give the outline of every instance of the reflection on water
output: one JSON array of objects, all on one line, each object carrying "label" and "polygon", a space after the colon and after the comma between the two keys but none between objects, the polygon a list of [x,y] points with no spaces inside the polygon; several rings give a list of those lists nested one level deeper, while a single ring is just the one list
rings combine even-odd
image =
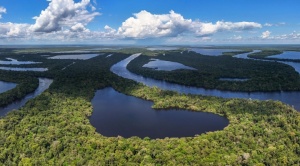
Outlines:
[{"label": "reflection on water", "polygon": [[34,92],[27,95],[22,99],[15,102],[5,107],[0,108],[0,117],[3,116],[4,116],[9,112],[13,110],[19,109],[21,107],[25,105],[27,101],[33,98],[34,98],[39,95],[47,89],[48,89],[51,84],[54,81],[51,79],[43,78],[39,78],[39,85],[37,89]]},{"label": "reflection on water", "polygon": [[253,50],[252,52],[248,53],[239,54],[234,56],[236,58],[248,59],[252,59],[248,57],[249,54],[258,53],[256,52],[261,52],[261,50]]},{"label": "reflection on water", "polygon": [[59,55],[47,58],[50,59],[70,59],[85,60],[93,58],[99,55],[104,55],[102,54],[77,54],[73,55]]},{"label": "reflection on water", "polygon": [[142,66],[145,67],[150,68],[158,70],[170,71],[180,69],[197,70],[197,69],[187,66],[184,65],[180,63],[175,62],[167,61],[156,59],[151,59],[151,61],[144,65]]},{"label": "reflection on water", "polygon": [[287,51],[283,52],[284,53],[278,55],[268,56],[268,58],[272,58],[285,59],[300,59],[300,52],[292,51]]},{"label": "reflection on water", "polygon": [[5,58],[9,61],[4,61],[0,60],[0,64],[9,65],[17,65],[32,64],[37,64],[42,62],[38,62],[26,61],[19,61],[15,59],[11,58]]},{"label": "reflection on water", "polygon": [[175,137],[189,137],[210,131],[221,130],[229,124],[228,120],[224,117],[211,113],[197,112],[182,110],[155,110],[150,107],[154,104],[152,102],[144,100],[131,96],[127,96],[116,91],[112,88],[105,88],[96,92],[94,98],[92,99],[93,113],[90,119],[91,124],[96,128],[96,131],[105,136],[112,137],[120,136],[128,138],[132,136],[156,138]]},{"label": "reflection on water", "polygon": [[127,78],[144,84],[151,87],[156,86],[160,88],[160,89],[176,91],[180,93],[191,94],[198,94],[210,96],[214,96],[226,98],[245,98],[252,99],[267,100],[271,99],[274,100],[278,100],[288,104],[298,110],[300,110],[300,102],[299,95],[300,97],[300,92],[284,92],[286,91],[280,92],[236,92],[228,91],[213,89],[207,89],[195,87],[191,87],[168,82],[160,80],[156,80],[132,73],[126,69],[127,64],[141,54],[134,54],[129,57],[119,62],[112,66],[110,70],[114,73],[124,78]]},{"label": "reflection on water", "polygon": [[240,50],[232,49],[213,49],[197,48],[193,48],[189,49],[189,51],[193,51],[200,54],[204,55],[213,56],[219,56],[223,54],[223,52],[229,52],[238,51]]},{"label": "reflection on water", "polygon": [[15,83],[8,82],[0,81],[0,93],[2,93],[12,89],[16,87],[18,85]]},{"label": "reflection on water", "polygon": [[218,80],[223,81],[233,81],[242,82],[247,81],[250,79],[244,78],[221,78]]},{"label": "reflection on water", "polygon": [[8,67],[0,67],[1,70],[5,70],[16,71],[34,71],[43,72],[49,70],[46,68],[22,68]]},{"label": "reflection on water", "polygon": [[179,48],[175,47],[148,47],[147,50],[154,51],[160,50],[165,51],[177,50]]}]

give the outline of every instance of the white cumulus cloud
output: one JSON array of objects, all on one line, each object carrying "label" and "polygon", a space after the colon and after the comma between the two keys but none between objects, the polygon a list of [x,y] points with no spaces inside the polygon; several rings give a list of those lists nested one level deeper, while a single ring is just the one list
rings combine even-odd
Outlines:
[{"label": "white cumulus cloud", "polygon": [[32,25],[31,29],[35,32],[45,32],[50,33],[48,32],[58,31],[62,30],[63,27],[70,28],[71,28],[77,25],[82,25],[84,26],[94,19],[95,15],[96,16],[101,14],[97,12],[90,12],[86,9],[89,5],[90,4],[90,0],[83,0],[80,2],[76,3],[72,0],[54,0],[50,1],[49,6],[44,10],[43,10],[39,16],[35,16],[36,21],[34,25]]},{"label": "white cumulus cloud", "polygon": [[9,22],[7,23],[0,23],[0,38],[8,38],[15,37],[19,38],[27,36],[30,32],[28,29],[29,29],[30,25],[28,24],[18,24]]},{"label": "white cumulus cloud", "polygon": [[153,14],[144,10],[140,12],[133,15],[135,16],[129,18],[123,22],[121,27],[118,28],[118,34],[127,38],[135,38],[139,39],[161,37],[172,37],[177,36],[183,34],[189,34],[191,33],[198,36],[207,36],[212,35],[218,32],[225,31],[237,31],[250,30],[256,28],[262,28],[261,24],[253,22],[229,22],[219,21],[215,23],[206,23],[198,21],[194,21],[190,19],[186,19],[180,14],[176,13],[172,11],[168,14]]},{"label": "white cumulus cloud", "polygon": [[0,8],[0,20],[2,18],[2,14],[5,13],[6,13],[6,8],[2,7],[1,5]]},{"label": "white cumulus cloud", "polygon": [[269,37],[271,33],[271,32],[267,30],[268,31],[263,32],[261,36],[264,40],[265,39],[269,38]]}]

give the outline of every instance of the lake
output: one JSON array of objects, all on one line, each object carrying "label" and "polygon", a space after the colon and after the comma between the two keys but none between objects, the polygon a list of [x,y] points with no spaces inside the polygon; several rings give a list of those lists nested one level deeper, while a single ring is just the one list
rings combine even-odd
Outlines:
[{"label": "lake", "polygon": [[0,81],[0,93],[2,93],[12,89],[16,87],[18,85],[15,83],[8,82]]},{"label": "lake", "polygon": [[116,91],[112,88],[105,88],[96,92],[94,97],[92,100],[93,112],[90,118],[90,122],[96,129],[96,131],[105,136],[110,137],[122,136],[126,138],[136,136],[143,138],[146,137],[154,138],[177,137],[190,137],[210,131],[221,130],[229,124],[227,118],[211,113],[198,112],[182,110],[155,110],[151,108],[153,102],[122,94]]},{"label": "lake", "polygon": [[39,78],[39,85],[37,89],[34,92],[27,95],[22,99],[14,102],[5,107],[0,108],[0,117],[3,116],[4,116],[9,112],[13,110],[19,109],[20,108],[25,105],[27,101],[33,98],[34,98],[39,95],[47,89],[48,89],[51,84],[54,81],[51,79],[43,78]]},{"label": "lake", "polygon": [[240,50],[232,49],[215,49],[199,48],[193,48],[189,49],[189,51],[193,51],[200,54],[204,55],[213,56],[219,56],[223,54],[223,52],[231,52],[238,51]]},{"label": "lake", "polygon": [[23,68],[9,67],[0,67],[0,70],[4,70],[17,71],[36,71],[41,72],[48,71],[48,69],[46,68]]},{"label": "lake", "polygon": [[149,47],[145,49],[148,49],[146,50],[155,51],[159,50],[166,51],[176,50],[179,48],[175,47]]},{"label": "lake", "polygon": [[250,79],[244,78],[221,78],[218,80],[223,81],[233,81],[242,82],[247,81]]},{"label": "lake", "polygon": [[170,71],[179,69],[196,70],[197,70],[197,69],[187,66],[186,66],[182,64],[181,63],[168,61],[156,59],[150,59],[151,61],[144,65],[142,66],[144,67],[151,68],[157,70]]},{"label": "lake", "polygon": [[299,60],[300,58],[300,52],[292,51],[287,51],[283,52],[284,53],[278,55],[268,56],[268,58],[272,58],[285,59],[294,59]]},{"label": "lake", "polygon": [[48,59],[66,59],[81,60],[87,60],[95,57],[99,55],[104,55],[102,54],[76,54],[72,55],[57,55],[52,57],[48,57]]},{"label": "lake", "polygon": [[38,62],[26,61],[19,61],[15,59],[11,58],[7,58],[6,57],[7,61],[4,61],[0,60],[0,64],[9,65],[16,65],[31,64],[37,64],[42,62]]},{"label": "lake", "polygon": [[110,70],[114,73],[124,78],[130,79],[144,84],[151,87],[156,86],[161,89],[165,90],[169,90],[176,91],[180,93],[189,94],[197,94],[209,96],[214,96],[226,98],[243,98],[250,99],[267,100],[271,99],[274,100],[278,100],[290,105],[299,111],[300,111],[300,92],[296,91],[297,92],[280,91],[282,92],[237,92],[221,90],[213,89],[206,89],[197,87],[193,87],[172,83],[161,80],[157,80],[150,78],[144,77],[140,75],[135,74],[127,70],[126,66],[134,59],[138,57],[140,53],[138,54],[134,54],[112,66]]}]

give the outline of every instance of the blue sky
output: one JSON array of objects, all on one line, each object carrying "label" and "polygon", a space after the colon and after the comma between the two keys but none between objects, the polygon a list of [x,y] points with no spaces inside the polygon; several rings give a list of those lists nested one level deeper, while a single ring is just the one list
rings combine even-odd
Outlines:
[{"label": "blue sky", "polygon": [[91,0],[2,0],[0,3],[0,44],[105,44],[199,44],[249,44],[272,43],[289,44],[287,43],[299,44],[300,40],[300,0],[216,0],[212,1],[194,0]]}]

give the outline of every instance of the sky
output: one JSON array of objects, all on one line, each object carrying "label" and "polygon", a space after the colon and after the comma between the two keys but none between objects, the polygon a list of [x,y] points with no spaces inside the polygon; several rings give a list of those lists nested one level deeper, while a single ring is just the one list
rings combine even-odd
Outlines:
[{"label": "sky", "polygon": [[300,0],[214,0],[210,1],[204,0],[0,0],[0,45],[13,44],[130,44],[153,45],[199,45],[222,44],[300,44]]}]

